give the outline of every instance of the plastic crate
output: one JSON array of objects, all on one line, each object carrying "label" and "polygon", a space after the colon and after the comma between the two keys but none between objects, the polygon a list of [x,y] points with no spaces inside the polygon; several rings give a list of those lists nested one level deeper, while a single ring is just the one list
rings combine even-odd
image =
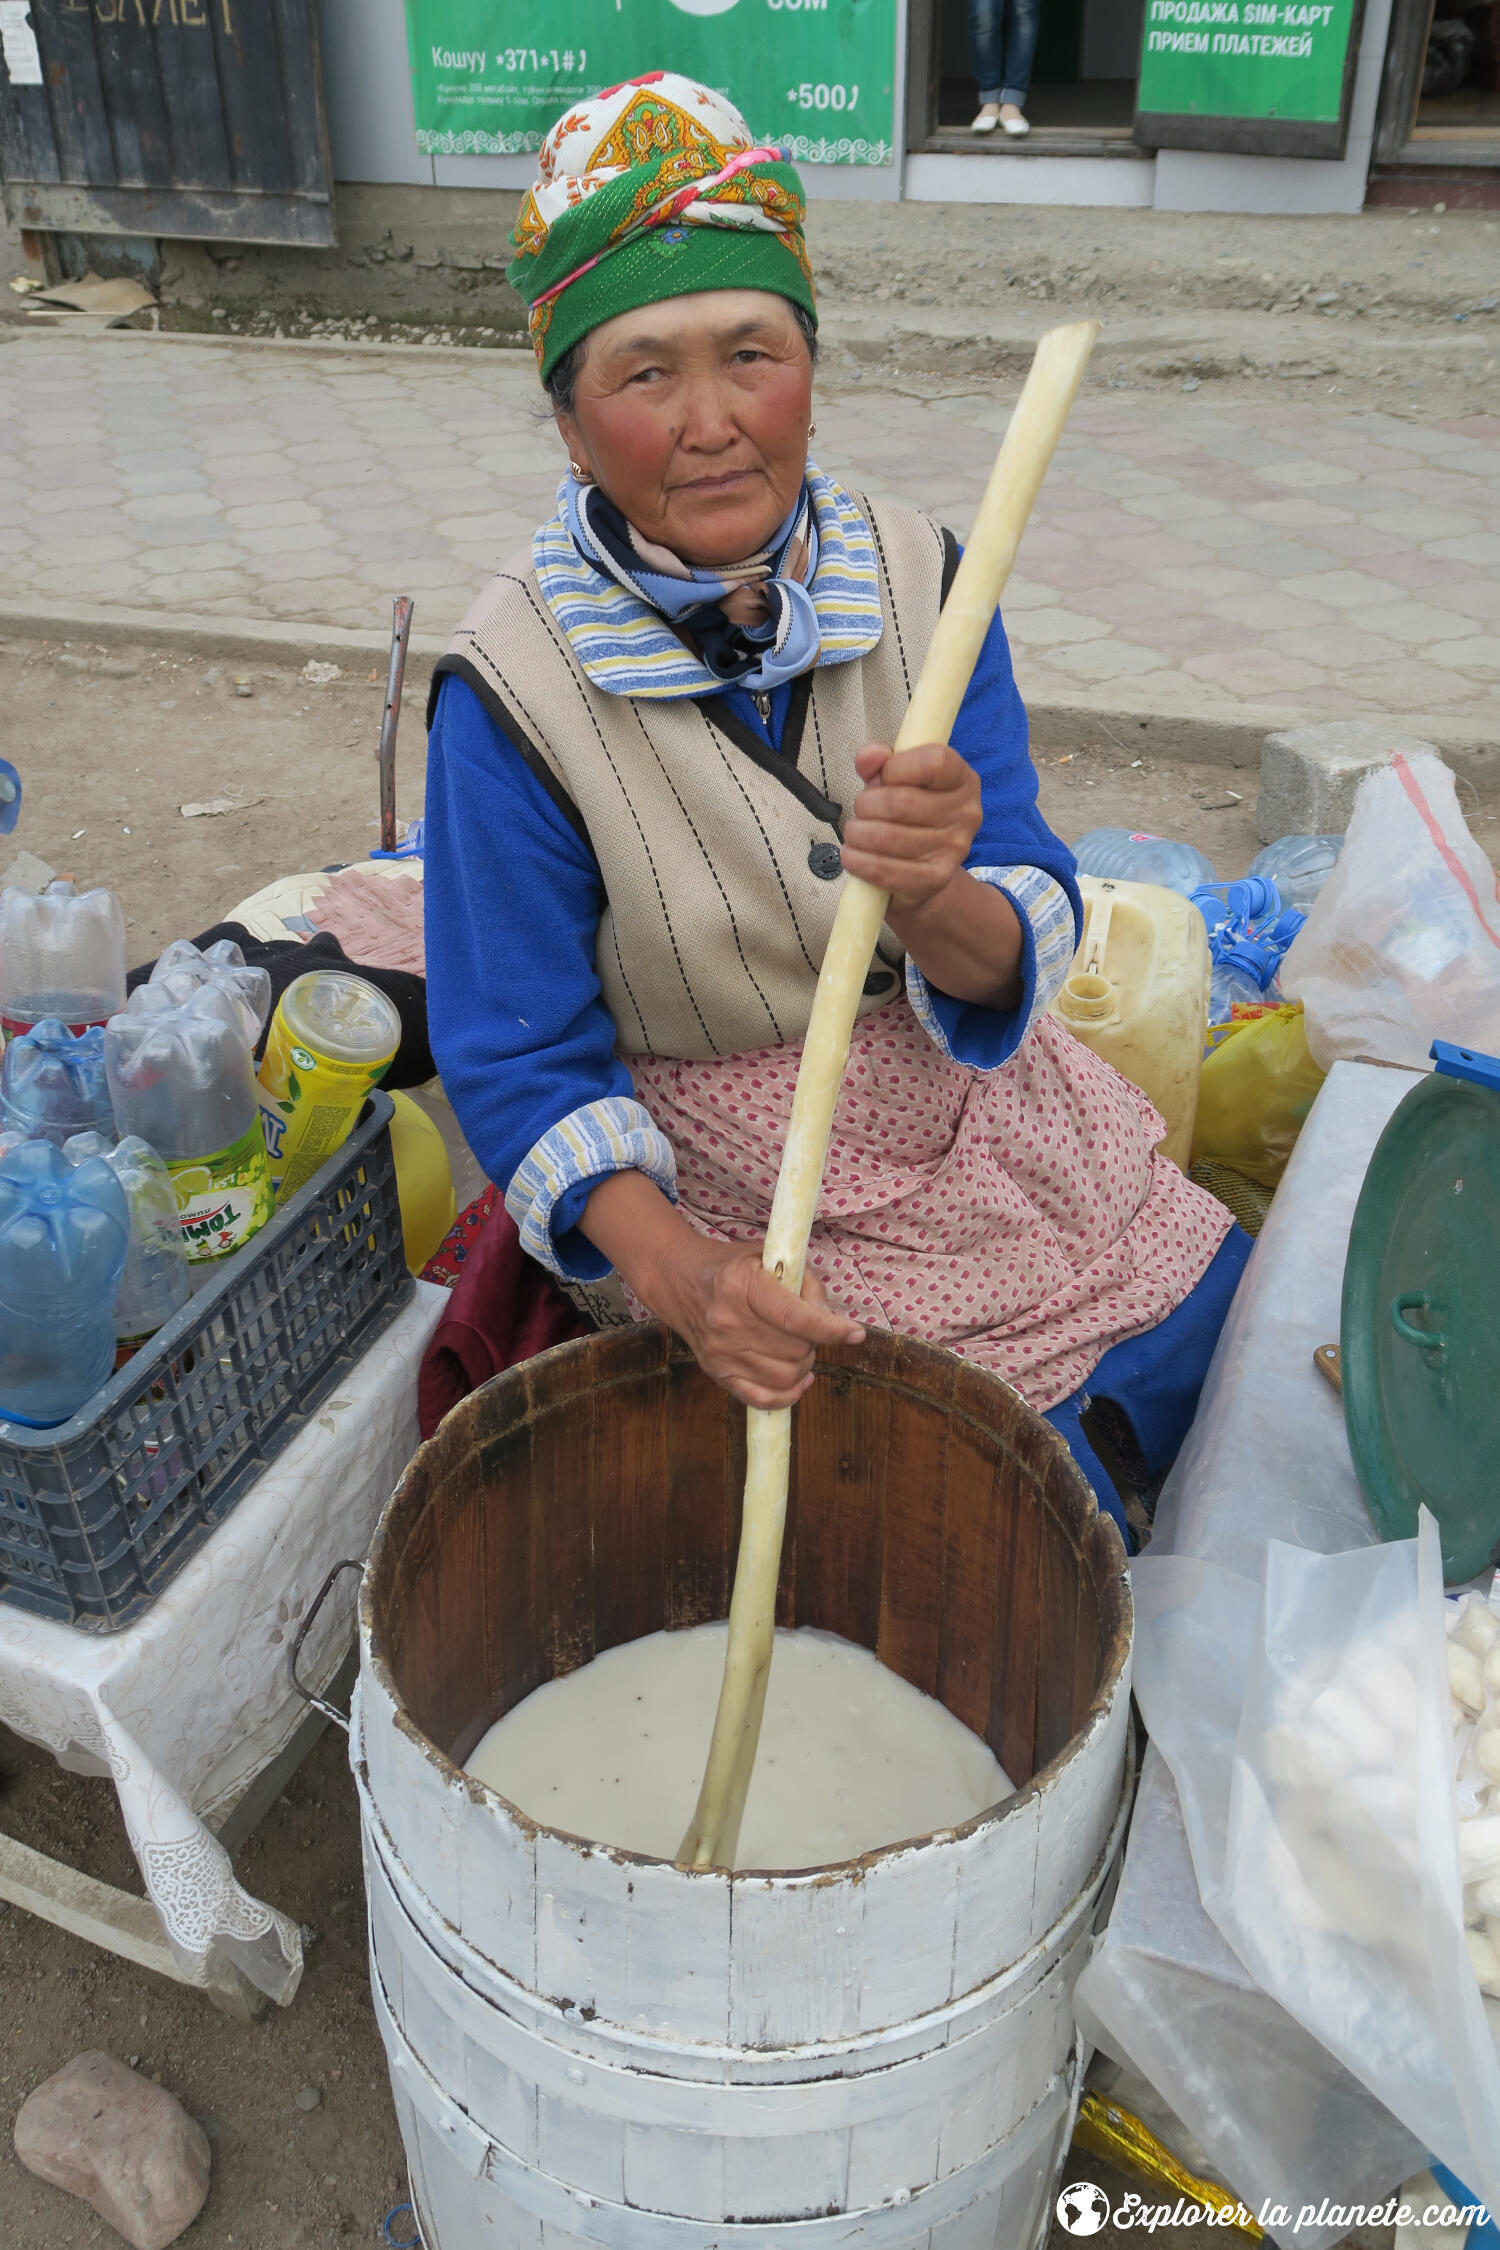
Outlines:
[{"label": "plastic crate", "polygon": [[0,1602],[96,1632],[115,1631],[139,1618],[410,1295],[390,1134],[391,1100],[371,1093],[350,1137],[254,1238],[66,1424],[35,1430],[0,1419]]}]

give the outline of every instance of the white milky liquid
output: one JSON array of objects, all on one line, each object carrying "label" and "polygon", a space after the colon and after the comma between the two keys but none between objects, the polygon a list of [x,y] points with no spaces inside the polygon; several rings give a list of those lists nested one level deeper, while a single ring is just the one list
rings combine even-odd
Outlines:
[{"label": "white milky liquid", "polygon": [[[1012,1786],[987,1745],[938,1703],[899,1678],[866,1650],[828,1633],[778,1631],[763,1726],[736,1866],[782,1870],[822,1866],[962,1823],[1012,1793]],[[487,1732],[468,1761],[468,1770],[535,1820],[575,1835],[665,1859],[674,1857],[695,1808],[724,1667],[728,1626],[715,1623],[626,1643],[536,1691]]]}]

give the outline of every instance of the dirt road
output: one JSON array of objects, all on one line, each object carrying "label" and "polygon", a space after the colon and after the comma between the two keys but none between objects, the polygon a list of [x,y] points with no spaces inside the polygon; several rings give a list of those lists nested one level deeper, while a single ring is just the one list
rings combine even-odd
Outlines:
[{"label": "dirt road", "polygon": [[[181,648],[11,639],[0,642],[0,705],[7,717],[6,746],[23,775],[24,817],[13,839],[59,871],[114,888],[125,906],[130,962],[149,960],[172,938],[202,930],[274,877],[362,857],[378,840],[375,753],[383,704],[384,667],[362,666],[328,685],[310,686],[297,668]],[[1210,763],[1140,758],[1127,733],[1101,723],[1070,744],[1050,743],[1040,775],[1042,810],[1066,838],[1100,825],[1142,826],[1185,836],[1210,854],[1222,875],[1239,874],[1254,852],[1255,772]],[[397,764],[399,817],[405,821],[421,811],[425,763],[422,717],[429,667],[415,663],[408,676]],[[241,810],[184,819],[182,805],[229,799]],[[12,853],[0,845],[0,869]]]}]

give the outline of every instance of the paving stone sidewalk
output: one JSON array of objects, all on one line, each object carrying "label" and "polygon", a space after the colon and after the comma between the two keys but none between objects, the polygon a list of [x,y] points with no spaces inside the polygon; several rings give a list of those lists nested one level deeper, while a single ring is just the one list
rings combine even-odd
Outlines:
[{"label": "paving stone sidewalk", "polygon": [[[1493,729],[1500,640],[1500,415],[1426,423],[1257,395],[1223,404],[1202,394],[1089,392],[1079,400],[1004,603],[1022,686],[1032,704],[1258,724],[1371,713],[1457,743],[1481,743]],[[494,355],[213,345],[114,336],[25,336],[0,349],[0,598],[8,604],[120,605],[163,612],[385,628],[388,591],[412,591],[425,634],[446,635],[488,572],[520,545],[550,506],[562,455],[551,425],[538,421],[530,362]],[[824,467],[874,493],[905,498],[964,532],[1010,409],[1014,389],[925,401],[857,385],[819,398],[816,454]]]}]

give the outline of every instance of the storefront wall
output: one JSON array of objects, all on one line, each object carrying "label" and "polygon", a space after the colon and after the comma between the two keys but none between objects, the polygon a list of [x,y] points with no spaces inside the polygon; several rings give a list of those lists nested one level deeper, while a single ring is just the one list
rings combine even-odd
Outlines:
[{"label": "storefront wall", "polygon": [[[1154,158],[1001,152],[988,147],[970,154],[911,151],[886,166],[800,165],[810,195],[852,200],[912,200],[1285,213],[1356,212],[1364,201],[1392,0],[1367,0],[1346,156],[1339,160],[1232,156],[1163,149]],[[425,156],[417,147],[403,0],[317,0],[333,168],[336,180],[456,188],[523,189],[535,175],[533,156]],[[896,98],[899,143],[904,141],[906,8],[901,5]],[[644,68],[663,58],[642,57]]]}]

